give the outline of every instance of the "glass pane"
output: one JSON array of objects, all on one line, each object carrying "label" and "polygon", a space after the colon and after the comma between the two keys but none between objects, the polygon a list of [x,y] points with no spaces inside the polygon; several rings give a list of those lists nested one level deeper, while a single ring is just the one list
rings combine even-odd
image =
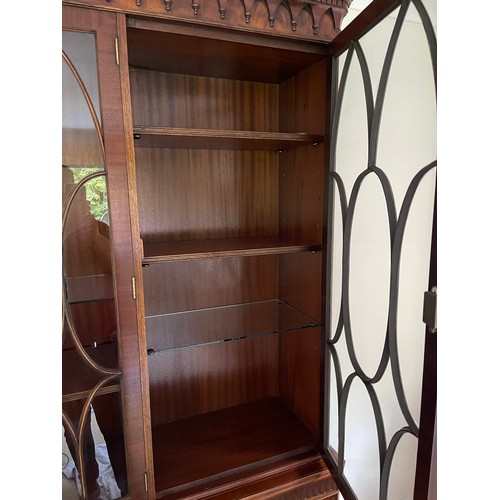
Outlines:
[{"label": "glass pane", "polygon": [[100,106],[98,96],[95,44],[94,35],[89,33],[69,32],[63,32],[63,52],[69,57],[69,61],[62,57],[62,163],[67,166],[86,167],[101,169],[105,168],[100,136]]},{"label": "glass pane", "polygon": [[200,345],[238,340],[254,336],[263,335],[319,326],[319,323],[279,300],[273,300],[253,303],[241,304],[175,313],[152,316],[146,318],[146,324],[148,340],[148,352],[169,350]]},{"label": "glass pane", "polygon": [[[341,106],[338,130],[338,136],[335,146],[335,170],[341,177],[348,199],[356,179],[367,167],[368,155],[368,133],[367,110],[365,99],[365,93],[360,65],[355,51],[350,64]],[[343,73],[345,64],[341,66]],[[339,74],[339,82],[343,75]]]},{"label": "glass pane", "polygon": [[[391,66],[382,112],[376,163],[389,176],[396,203],[396,207],[400,207],[409,184],[419,170],[436,159],[437,124],[436,119],[436,99],[432,64],[426,36],[421,23],[405,21],[401,30]],[[408,14],[418,15],[412,3],[408,10]],[[432,194],[434,187],[428,186]]]},{"label": "glass pane", "polygon": [[355,379],[350,389],[346,412],[345,455],[345,474],[360,499],[367,500],[377,500],[379,496],[379,479],[378,475],[379,465],[378,444],[376,423],[372,404],[365,388],[359,379]]},{"label": "glass pane", "polygon": [[413,491],[415,478],[416,458],[417,454],[418,440],[413,436],[409,434],[405,434],[398,443],[393,459],[389,480],[388,491],[388,500],[410,499],[413,498]]},{"label": "glass pane", "polygon": [[[109,394],[99,395],[94,399],[90,408],[90,416],[86,422],[83,443],[83,459],[88,499],[118,499],[127,494],[127,483],[123,427],[120,396],[117,391]],[[63,428],[62,440],[63,466],[63,500],[79,499],[82,491],[78,463],[77,452],[68,432]],[[64,403],[62,408],[77,431],[78,422],[85,401],[78,400]]]},{"label": "glass pane", "polygon": [[93,33],[62,31],[62,46],[63,50],[69,58],[76,69],[85,86],[94,108],[100,122],[100,104],[96,61],[95,44],[95,36]]},{"label": "glass pane", "polygon": [[390,232],[386,202],[380,182],[375,174],[371,174],[364,178],[356,201],[350,243],[349,308],[348,306],[352,339],[356,358],[363,372],[370,377],[374,376],[379,365],[386,337],[389,299],[391,255]]}]

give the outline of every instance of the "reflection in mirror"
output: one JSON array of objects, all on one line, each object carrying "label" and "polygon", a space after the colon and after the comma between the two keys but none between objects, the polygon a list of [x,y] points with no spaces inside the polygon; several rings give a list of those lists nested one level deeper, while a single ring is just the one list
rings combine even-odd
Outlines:
[{"label": "reflection in mirror", "polygon": [[[118,392],[98,396],[94,399],[90,408],[90,415],[85,426],[83,445],[83,459],[87,492],[87,499],[112,500],[120,498],[127,494],[127,484],[123,430],[120,397]],[[77,452],[69,433],[63,426],[62,433],[63,481],[62,500],[76,500],[81,498],[82,492],[78,462]],[[74,428],[78,430],[78,421],[85,402],[84,399],[63,403],[63,409]]]},{"label": "reflection in mirror", "polygon": [[[116,343],[117,331],[113,285],[109,226],[104,220],[108,213],[106,177],[101,175],[88,180],[80,187],[72,200],[64,226],[63,239],[63,261],[66,293],[69,305],[68,314],[83,347],[97,347],[111,343]],[[78,183],[70,181],[80,177],[84,178],[86,169],[71,169],[63,166],[63,184],[66,188],[65,191],[73,193]],[[100,358],[104,366],[116,368],[117,357],[106,359],[100,350],[88,350],[89,355],[94,359]],[[63,344],[63,350],[68,348],[68,344]],[[76,176],[73,170],[77,170]]]},{"label": "reflection in mirror", "polygon": [[64,59],[62,65],[63,83],[62,115],[63,118],[62,135],[62,163],[68,166],[93,167],[104,168],[104,162],[100,134],[100,130],[96,128],[89,104],[75,76],[69,68],[68,64]]},{"label": "reflection in mirror", "polygon": [[62,164],[70,166],[105,168],[102,147],[102,138],[100,132],[100,106],[98,94],[98,85],[95,46],[95,37],[92,33],[69,32],[63,32],[62,43],[63,54],[62,69]]},{"label": "reflection in mirror", "polygon": [[98,118],[100,122],[100,115],[99,113],[100,105],[95,47],[96,42],[94,33],[84,32],[62,31],[62,49],[76,69],[89,95],[92,105],[97,112]]}]

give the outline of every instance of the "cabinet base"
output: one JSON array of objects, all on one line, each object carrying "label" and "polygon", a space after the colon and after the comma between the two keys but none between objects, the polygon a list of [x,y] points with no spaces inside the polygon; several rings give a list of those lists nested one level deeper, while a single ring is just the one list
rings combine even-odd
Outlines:
[{"label": "cabinet base", "polygon": [[205,499],[218,500],[232,500],[236,499],[255,500],[263,500],[278,499],[282,500],[329,499],[338,499],[338,489],[323,460],[315,450],[297,456],[284,459],[270,465],[264,466],[223,479],[188,489],[181,492],[171,493],[165,492],[157,497],[166,500],[180,499],[199,500]]}]

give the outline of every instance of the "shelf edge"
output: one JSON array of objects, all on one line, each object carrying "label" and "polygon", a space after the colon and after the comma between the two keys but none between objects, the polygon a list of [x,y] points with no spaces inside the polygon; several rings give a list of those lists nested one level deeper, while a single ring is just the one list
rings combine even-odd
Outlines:
[{"label": "shelf edge", "polygon": [[209,252],[197,252],[171,255],[145,256],[143,259],[143,265],[146,264],[184,261],[209,259],[216,258],[224,258],[250,256],[255,256],[292,253],[305,252],[316,252],[321,250],[321,245],[315,245],[305,244],[303,245],[295,245],[279,247],[270,247],[254,249],[224,250]]}]

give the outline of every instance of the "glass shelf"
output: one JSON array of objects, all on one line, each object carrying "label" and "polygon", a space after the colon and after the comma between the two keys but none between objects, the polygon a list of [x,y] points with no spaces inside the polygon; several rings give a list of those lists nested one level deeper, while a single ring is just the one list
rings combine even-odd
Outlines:
[{"label": "glass shelf", "polygon": [[259,336],[317,327],[320,323],[279,300],[271,300],[257,302],[217,307],[152,316],[146,317],[148,355],[160,352],[245,339]]}]

